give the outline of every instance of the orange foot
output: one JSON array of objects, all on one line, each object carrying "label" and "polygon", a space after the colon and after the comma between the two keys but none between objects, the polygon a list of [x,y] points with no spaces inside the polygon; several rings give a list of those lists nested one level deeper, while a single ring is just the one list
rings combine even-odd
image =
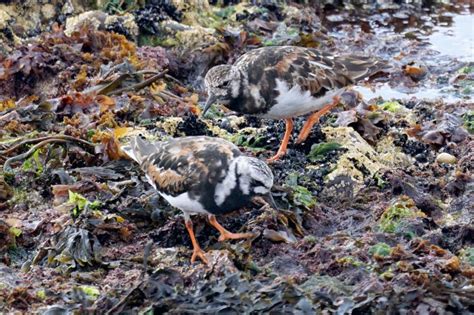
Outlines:
[{"label": "orange foot", "polygon": [[279,150],[276,155],[275,155],[272,157],[267,159],[266,161],[269,165],[270,164],[280,159],[280,158],[286,154],[286,150],[282,151]]},{"label": "orange foot", "polygon": [[202,249],[198,247],[197,249],[196,246],[193,250],[193,253],[191,258],[191,262],[194,263],[198,257],[204,264],[208,264],[208,260],[205,255],[206,254]]},{"label": "orange foot", "polygon": [[237,239],[250,238],[256,236],[252,233],[234,233],[230,232],[217,222],[216,217],[213,215],[209,215],[209,220],[210,224],[216,228],[220,233],[221,234],[219,238],[217,239],[220,241],[224,241],[230,239]]},{"label": "orange foot", "polygon": [[206,259],[205,253],[200,247],[195,237],[192,223],[189,217],[185,213],[185,225],[187,229],[191,239],[193,247],[193,254],[191,260],[193,264],[196,260],[196,258],[200,258],[203,263],[207,264],[208,262],[207,257]]},{"label": "orange foot", "polygon": [[255,236],[253,233],[234,233],[227,231],[222,233],[218,239],[218,241],[223,241],[231,239],[238,239],[251,238]]}]

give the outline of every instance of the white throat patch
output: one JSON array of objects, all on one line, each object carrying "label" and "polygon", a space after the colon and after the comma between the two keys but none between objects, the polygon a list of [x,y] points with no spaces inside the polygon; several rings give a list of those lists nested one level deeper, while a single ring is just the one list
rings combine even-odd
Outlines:
[{"label": "white throat patch", "polygon": [[237,162],[235,161],[238,159],[234,159],[231,163],[229,167],[229,169],[226,176],[223,181],[217,184],[215,190],[214,199],[217,205],[219,206],[223,204],[225,200],[230,194],[232,190],[236,187],[237,183],[236,173],[235,170]]},{"label": "white throat patch", "polygon": [[[237,98],[239,96],[240,86],[241,81],[239,75],[237,75],[232,79],[231,84],[231,94],[233,98]],[[238,74],[238,69],[237,69],[233,67],[230,71],[236,71],[233,73]]]}]

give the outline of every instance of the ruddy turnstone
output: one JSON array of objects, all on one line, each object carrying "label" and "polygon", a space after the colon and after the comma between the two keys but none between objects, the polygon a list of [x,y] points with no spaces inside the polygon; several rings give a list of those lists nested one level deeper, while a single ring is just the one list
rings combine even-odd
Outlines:
[{"label": "ruddy turnstone", "polygon": [[298,137],[296,143],[301,143],[307,138],[313,125],[319,121],[320,117],[338,105],[340,96],[346,87],[381,70],[386,67],[385,63],[370,57],[354,56],[337,56],[322,52],[315,49],[292,46],[260,47],[241,56],[233,65],[221,65],[211,68],[206,75],[205,80],[208,96],[202,115],[204,115],[213,103],[219,103],[234,111],[247,114],[273,119],[284,119],[286,123],[286,130],[280,147],[276,155],[268,160],[274,161],[285,154],[293,127],[293,117],[312,113],[307,120]]},{"label": "ruddy turnstone", "polygon": [[205,253],[200,247],[194,235],[190,214],[196,214],[200,213],[208,215],[209,221],[220,233],[219,241],[252,237],[252,233],[231,233],[217,222],[215,215],[228,213],[243,207],[253,198],[260,196],[275,208],[275,204],[270,191],[273,185],[273,175],[267,164],[259,159],[243,155],[235,145],[223,139],[200,136],[174,138],[168,141],[150,143],[138,137],[132,138],[129,145],[123,146],[122,150],[131,158],[140,164],[150,184],[157,190],[159,194],[173,206],[183,211],[186,227],[189,233],[193,246],[192,263],[198,258],[207,263]]}]

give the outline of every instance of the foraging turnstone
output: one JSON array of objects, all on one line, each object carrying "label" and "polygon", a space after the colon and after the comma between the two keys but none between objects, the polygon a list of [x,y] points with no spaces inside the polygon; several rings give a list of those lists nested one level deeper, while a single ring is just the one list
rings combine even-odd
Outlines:
[{"label": "foraging turnstone", "polygon": [[321,116],[328,112],[339,103],[339,96],[344,92],[344,88],[359,80],[374,74],[386,67],[385,63],[370,57],[354,56],[337,56],[322,52],[315,49],[292,46],[258,48],[243,55],[232,65],[221,65],[211,68],[206,75],[205,80],[208,94],[208,98],[202,115],[204,115],[213,103],[217,102],[236,112],[259,116],[272,119],[286,119],[286,131],[278,152],[270,161],[276,160],[285,154],[293,126],[292,118],[298,116],[312,113],[304,125],[295,143],[301,143],[306,139],[313,125],[318,122]]},{"label": "foraging turnstone", "polygon": [[273,175],[267,164],[259,159],[243,155],[235,145],[223,139],[199,136],[172,139],[167,141],[153,143],[145,141],[139,137],[132,138],[130,144],[122,147],[123,151],[130,157],[139,163],[151,185],[157,190],[159,194],[173,206],[183,211],[186,227],[190,235],[193,247],[192,263],[198,258],[207,263],[204,251],[202,251],[194,235],[190,214],[200,213],[207,214],[210,222],[220,233],[219,240],[247,238],[253,236],[251,233],[231,233],[217,222],[215,215],[228,213],[243,207],[253,198],[259,196],[263,197],[271,206],[276,207],[270,191],[273,185]]}]

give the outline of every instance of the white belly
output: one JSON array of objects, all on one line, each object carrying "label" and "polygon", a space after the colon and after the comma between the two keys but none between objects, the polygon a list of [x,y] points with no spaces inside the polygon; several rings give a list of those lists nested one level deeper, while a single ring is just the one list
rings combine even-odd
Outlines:
[{"label": "white belly", "polygon": [[264,118],[277,119],[282,119],[296,117],[317,111],[333,102],[333,97],[342,94],[344,90],[343,88],[329,92],[321,98],[312,97],[309,91],[303,91],[298,85],[294,85],[290,90],[286,82],[276,79],[277,85],[276,89],[279,93],[279,96],[275,99],[276,103],[270,110],[270,111],[263,115]]},{"label": "white belly", "polygon": [[190,198],[188,193],[183,193],[177,196],[166,195],[166,194],[160,192],[160,195],[171,205],[181,210],[186,213],[192,214],[193,213],[200,213],[209,214],[198,201]]}]

